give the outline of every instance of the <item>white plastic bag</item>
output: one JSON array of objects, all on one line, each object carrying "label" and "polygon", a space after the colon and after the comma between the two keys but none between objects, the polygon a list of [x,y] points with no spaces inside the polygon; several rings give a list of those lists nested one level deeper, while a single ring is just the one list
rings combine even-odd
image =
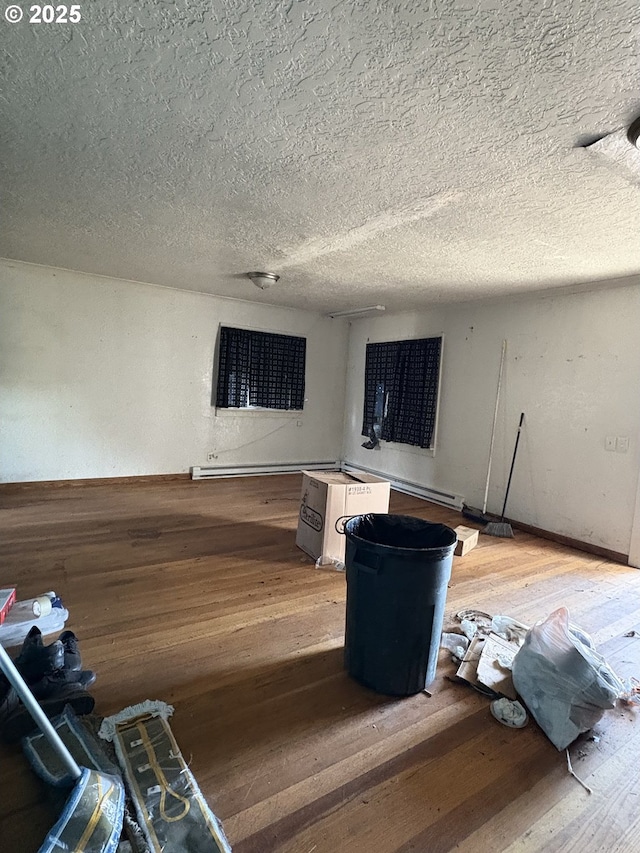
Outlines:
[{"label": "white plastic bag", "polygon": [[469,639],[465,636],[460,634],[443,632],[441,636],[440,647],[450,651],[457,660],[461,661],[464,657],[469,646]]},{"label": "white plastic bag", "polygon": [[8,613],[4,623],[0,627],[0,642],[4,648],[21,645],[32,626],[38,626],[43,636],[61,631],[69,617],[69,611],[63,607],[53,607],[48,616],[35,617],[33,611],[33,599],[16,602]]},{"label": "white plastic bag", "polygon": [[624,691],[624,685],[597,651],[588,635],[569,623],[569,611],[563,607],[555,611],[545,620],[536,624],[527,633],[524,644],[514,658],[512,673],[514,686],[529,710],[545,733],[559,750],[566,748],[579,734],[592,728],[607,709],[613,708],[616,700]]}]

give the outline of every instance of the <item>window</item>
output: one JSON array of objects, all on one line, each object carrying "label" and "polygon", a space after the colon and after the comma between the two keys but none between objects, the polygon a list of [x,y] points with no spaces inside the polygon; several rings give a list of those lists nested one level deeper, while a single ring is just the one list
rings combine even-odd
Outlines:
[{"label": "window", "polygon": [[442,337],[368,344],[366,350],[364,412],[362,434],[370,437],[372,441],[364,446],[369,447],[375,446],[380,439],[432,449],[435,430],[437,408]]},{"label": "window", "polygon": [[302,410],[304,402],[306,338],[226,327],[220,327],[219,363],[216,405],[221,408],[262,408],[288,410]]}]

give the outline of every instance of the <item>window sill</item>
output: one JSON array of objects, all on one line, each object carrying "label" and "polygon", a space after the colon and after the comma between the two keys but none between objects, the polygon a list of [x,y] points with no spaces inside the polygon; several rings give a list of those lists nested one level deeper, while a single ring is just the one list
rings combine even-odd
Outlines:
[{"label": "window sill", "polygon": [[303,414],[303,410],[296,410],[272,409],[255,407],[251,408],[219,408],[215,407],[215,417],[232,418],[242,418],[271,417],[283,419],[299,419]]},{"label": "window sill", "polygon": [[416,456],[424,458],[424,456],[434,457],[436,454],[436,448],[421,448],[409,445],[404,445],[400,443],[384,441],[384,439],[381,444],[383,450],[386,446],[390,451]]}]

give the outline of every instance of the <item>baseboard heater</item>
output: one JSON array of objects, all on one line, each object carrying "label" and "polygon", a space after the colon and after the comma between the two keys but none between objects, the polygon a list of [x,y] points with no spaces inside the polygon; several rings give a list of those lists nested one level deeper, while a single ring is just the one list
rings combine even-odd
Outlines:
[{"label": "baseboard heater", "polygon": [[418,497],[443,506],[460,511],[464,503],[464,497],[459,495],[431,488],[402,479],[394,478],[384,472],[343,461],[341,465],[341,470],[347,473],[360,471],[379,476],[389,481],[392,489],[413,496]]},{"label": "baseboard heater", "polygon": [[209,466],[205,467],[195,466],[191,468],[191,476],[193,480],[240,476],[253,476],[273,474],[296,473],[305,470],[340,470],[340,462],[335,460],[329,461],[285,463],[273,463],[253,465],[218,466]]},{"label": "baseboard heater", "polygon": [[388,480],[394,490],[430,501],[455,510],[461,510],[465,500],[462,496],[435,489],[402,479],[394,478],[384,472],[344,461],[330,460],[326,461],[286,463],[271,463],[252,465],[218,466],[194,466],[191,470],[191,476],[193,480],[224,478],[236,476],[256,476],[274,474],[297,473],[304,470],[338,470],[346,472],[364,472],[378,476]]}]

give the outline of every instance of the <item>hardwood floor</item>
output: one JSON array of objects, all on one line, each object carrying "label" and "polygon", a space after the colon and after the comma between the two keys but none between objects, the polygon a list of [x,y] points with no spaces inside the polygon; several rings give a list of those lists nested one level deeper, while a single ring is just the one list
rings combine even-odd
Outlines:
[{"label": "hardwood floor", "polygon": [[[107,714],[149,697],[174,703],[173,732],[212,809],[221,818],[235,853],[333,853],[337,851],[389,853],[531,853],[535,851],[640,852],[640,728],[637,711],[609,711],[596,729],[596,739],[582,738],[570,748],[575,771],[594,789],[591,796],[567,773],[566,760],[532,722],[523,730],[509,730],[492,719],[486,698],[445,678],[455,670],[444,651],[432,692],[397,701],[371,692],[347,677],[342,665],[345,575],[319,571],[294,544],[300,484],[298,475],[212,481],[98,485],[72,488],[4,487],[0,493],[1,586],[17,585],[20,599],[55,588],[72,612],[68,625],[79,635],[84,662],[99,673],[94,692],[99,713]],[[478,548],[455,560],[447,604],[449,613],[468,607],[511,615],[529,624],[567,603],[574,621],[592,634],[603,654],[622,676],[640,675],[640,637],[624,635],[640,628],[640,572],[521,532],[514,541],[481,536]],[[25,853],[36,851],[55,815],[48,806],[47,789],[34,778],[17,748],[1,747],[0,849]],[[457,513],[393,492],[390,510],[455,525],[463,522]]]}]

